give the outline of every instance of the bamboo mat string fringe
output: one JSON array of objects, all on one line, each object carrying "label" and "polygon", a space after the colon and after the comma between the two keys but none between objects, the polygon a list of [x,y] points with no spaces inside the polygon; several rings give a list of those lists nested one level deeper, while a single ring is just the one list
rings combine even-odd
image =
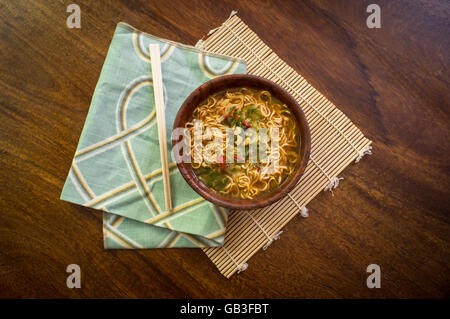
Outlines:
[{"label": "bamboo mat string fringe", "polygon": [[205,253],[225,277],[229,278],[235,273],[243,272],[248,266],[247,261],[262,248],[267,248],[269,242],[280,234],[283,227],[298,214],[305,218],[309,216],[306,206],[314,197],[324,190],[332,192],[343,178],[337,176],[352,162],[358,163],[363,156],[373,153],[371,143],[362,133],[338,108],[274,53],[233,11],[229,18],[219,27],[211,30],[206,37],[198,42],[196,46],[204,51],[226,55],[242,59],[247,62],[247,73],[267,78],[277,83],[292,94],[302,108],[309,123],[311,136],[311,160],[308,164],[302,177],[293,190],[281,200],[266,207],[250,211],[230,211],[224,246],[203,248]]},{"label": "bamboo mat string fringe", "polygon": [[343,179],[344,178],[340,178],[336,177],[331,178],[314,159],[310,155],[310,159],[313,163],[326,177],[330,182],[324,189],[324,191],[330,191],[334,196],[333,189],[334,189],[338,187],[339,183],[339,181]]},{"label": "bamboo mat string fringe", "polygon": [[[196,47],[203,51],[204,49],[204,37],[198,41],[195,46]],[[221,26],[218,27],[210,30],[206,36],[206,37],[211,35],[219,29],[220,29]],[[237,11],[233,10],[232,10],[228,18],[224,23],[229,20],[235,15],[237,14]]]},{"label": "bamboo mat string fringe", "polygon": [[331,183],[327,185],[324,189],[324,191],[328,191],[327,190],[331,192],[334,197],[333,189],[337,188],[339,185],[339,181],[344,179],[343,177],[339,178],[340,177],[334,177],[331,182]]},{"label": "bamboo mat string fringe", "polygon": [[293,201],[298,208],[302,217],[305,218],[309,217],[308,209],[304,205],[303,207],[299,205],[297,201],[294,199],[290,193],[288,193],[289,198]]},{"label": "bamboo mat string fringe", "polygon": [[268,242],[263,246],[263,250],[266,250],[273,242],[274,241],[279,239],[281,234],[284,232],[282,231],[280,231],[272,237],[270,237],[268,233],[265,230],[252,215],[252,214],[247,211],[246,212],[247,214],[253,221],[261,230],[268,239]]},{"label": "bamboo mat string fringe", "polygon": [[363,157],[366,155],[372,155],[372,146],[370,145],[368,145],[364,147],[360,152],[359,156],[356,158],[355,163],[358,163],[362,158]]},{"label": "bamboo mat string fringe", "polygon": [[225,247],[222,247],[223,251],[228,255],[235,264],[238,272],[238,274],[243,271],[244,271],[248,268],[248,264],[246,263],[244,263],[238,264],[233,257],[229,253]]}]

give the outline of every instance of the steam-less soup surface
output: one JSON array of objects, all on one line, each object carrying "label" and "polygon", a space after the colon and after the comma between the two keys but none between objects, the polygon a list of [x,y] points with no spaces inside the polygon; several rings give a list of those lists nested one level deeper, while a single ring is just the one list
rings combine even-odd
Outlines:
[{"label": "steam-less soup surface", "polygon": [[[185,125],[191,134],[191,164],[199,180],[207,186],[220,194],[236,198],[249,199],[257,198],[279,187],[295,169],[295,165],[299,160],[298,150],[300,145],[299,130],[294,116],[288,107],[272,96],[269,91],[244,88],[239,88],[220,92],[210,96],[194,110],[192,120]],[[195,131],[200,133],[201,140],[194,141]],[[224,141],[218,142],[217,137]],[[230,136],[230,131],[235,134]],[[202,126],[199,130],[199,122]]]}]

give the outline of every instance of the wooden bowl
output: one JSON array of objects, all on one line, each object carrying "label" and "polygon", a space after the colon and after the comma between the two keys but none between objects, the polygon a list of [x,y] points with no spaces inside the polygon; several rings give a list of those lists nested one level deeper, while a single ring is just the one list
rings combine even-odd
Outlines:
[{"label": "wooden bowl", "polygon": [[[286,179],[278,189],[275,190],[254,199],[242,199],[225,196],[218,193],[208,187],[201,182],[196,175],[190,163],[181,162],[177,164],[182,175],[190,186],[199,194],[207,200],[222,207],[240,210],[245,210],[259,208],[266,206],[275,202],[287,195],[295,186],[303,174],[309,160],[310,150],[310,133],[308,124],[305,116],[302,110],[296,101],[287,91],[277,84],[264,78],[251,75],[228,75],[215,78],[205,83],[192,92],[179,109],[173,125],[174,128],[184,128],[186,123],[191,121],[194,109],[209,96],[215,93],[228,89],[244,87],[266,90],[270,92],[290,109],[296,120],[300,133],[300,145],[298,152],[301,160],[297,163],[293,174]],[[172,140],[173,146],[181,140],[181,138]]]}]

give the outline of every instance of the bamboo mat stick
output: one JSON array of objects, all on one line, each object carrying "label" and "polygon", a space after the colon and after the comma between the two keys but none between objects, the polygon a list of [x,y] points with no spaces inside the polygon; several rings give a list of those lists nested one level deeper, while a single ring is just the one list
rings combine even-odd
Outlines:
[{"label": "bamboo mat stick", "polygon": [[149,48],[150,52],[151,64],[155,102],[157,118],[158,134],[160,149],[161,160],[163,176],[163,181],[165,200],[165,206],[166,210],[171,211],[172,207],[171,195],[170,180],[168,162],[168,157],[166,135],[165,110],[164,104],[163,89],[160,55],[160,49],[158,44],[150,44]]}]

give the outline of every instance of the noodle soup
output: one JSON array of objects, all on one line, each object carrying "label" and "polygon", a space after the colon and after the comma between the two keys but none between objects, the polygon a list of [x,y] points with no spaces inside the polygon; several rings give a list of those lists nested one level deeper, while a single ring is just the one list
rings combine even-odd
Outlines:
[{"label": "noodle soup", "polygon": [[292,174],[299,159],[298,150],[300,146],[299,130],[295,118],[288,107],[272,96],[269,91],[244,88],[226,90],[212,95],[195,108],[191,121],[185,124],[192,138],[190,150],[191,164],[195,173],[201,182],[221,195],[244,199],[254,199],[280,187],[287,178]]}]

